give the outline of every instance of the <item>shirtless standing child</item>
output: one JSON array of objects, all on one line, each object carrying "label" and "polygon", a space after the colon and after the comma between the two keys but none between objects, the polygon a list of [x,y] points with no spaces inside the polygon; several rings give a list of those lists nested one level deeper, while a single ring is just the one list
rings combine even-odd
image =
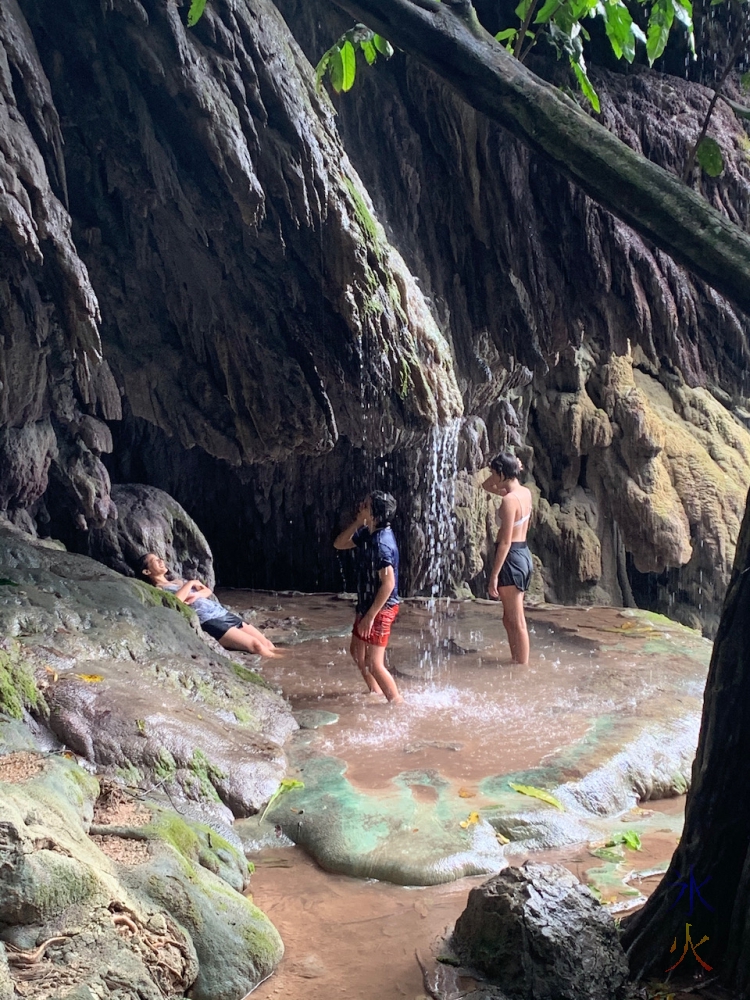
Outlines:
[{"label": "shirtless standing child", "polygon": [[508,637],[513,662],[526,666],[529,659],[529,640],[524,611],[524,596],[530,585],[533,569],[531,555],[526,540],[532,509],[532,494],[528,488],[521,485],[518,478],[522,468],[521,462],[513,455],[501,452],[490,464],[492,474],[481,484],[485,490],[503,498],[501,512],[502,524],[497,536],[496,552],[488,585],[488,595],[503,602],[503,621]]},{"label": "shirtless standing child", "polygon": [[399,703],[403,700],[395,681],[385,665],[385,651],[389,639],[391,627],[399,608],[398,585],[399,551],[390,523],[397,506],[393,495],[375,490],[361,506],[354,522],[338,535],[333,545],[338,550],[356,549],[357,581],[358,598],[350,648],[350,653],[357,664],[371,693],[384,694],[389,703]]}]

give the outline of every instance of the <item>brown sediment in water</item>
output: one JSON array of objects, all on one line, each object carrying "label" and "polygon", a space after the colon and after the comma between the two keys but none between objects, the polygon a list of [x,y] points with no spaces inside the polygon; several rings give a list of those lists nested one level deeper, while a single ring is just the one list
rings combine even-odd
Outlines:
[{"label": "brown sediment in water", "polygon": [[585,736],[597,717],[635,715],[662,718],[690,706],[699,711],[705,667],[687,662],[678,644],[659,655],[642,655],[645,644],[664,640],[664,635],[647,621],[629,619],[618,609],[545,607],[527,610],[531,642],[531,661],[526,667],[511,664],[499,609],[486,602],[455,602],[441,605],[437,614],[421,603],[404,603],[394,626],[387,656],[407,703],[398,709],[367,696],[364,684],[348,653],[352,606],[328,595],[264,596],[253,592],[229,591],[222,599],[260,621],[268,617],[269,607],[297,621],[295,640],[283,662],[265,661],[260,668],[265,678],[283,691],[296,710],[321,709],[338,714],[338,724],[321,729],[317,752],[347,760],[347,780],[361,789],[385,788],[400,772],[431,768],[458,787],[472,786],[489,776],[531,768]]},{"label": "brown sediment in water", "polygon": [[[316,731],[315,752],[345,759],[347,779],[360,791],[377,793],[407,771],[414,798],[430,802],[438,798],[433,777],[449,782],[468,812],[488,805],[479,785],[486,776],[538,767],[590,732],[595,719],[628,716],[658,720],[699,709],[710,646],[667,622],[638,618],[614,608],[528,608],[532,653],[528,668],[511,665],[499,609],[484,603],[441,605],[438,616],[423,604],[405,603],[394,627],[388,655],[408,704],[396,710],[366,696],[362,680],[348,654],[351,605],[332,596],[264,595],[231,591],[224,601],[261,619],[272,611],[294,621],[294,641],[283,663],[263,662],[261,673],[290,699],[296,711],[321,709],[337,714],[338,722]],[[415,950],[434,968],[436,946],[464,908],[469,890],[487,875],[432,887],[408,888],[328,874],[296,848],[260,854],[251,887],[255,901],[277,925],[288,950],[277,974],[252,995],[264,1000],[274,997],[362,1000],[425,996]],[[622,862],[594,857],[595,843],[533,854],[534,860],[565,863],[581,880],[590,882],[613,908],[636,904],[652,892],[662,875],[628,876],[633,872],[664,870],[680,836],[682,797],[643,806],[611,821],[612,836],[649,816],[640,852],[622,848]],[[524,855],[507,856],[512,864],[522,864]],[[456,990],[472,985],[466,980],[453,983]],[[283,859],[291,864],[283,868],[272,866]]]},{"label": "brown sediment in water", "polygon": [[[326,873],[297,848],[263,852],[250,884],[254,902],[272,919],[285,943],[285,956],[276,974],[253,993],[253,999],[316,1000],[388,1000],[405,997],[414,1000],[425,996],[421,971],[414,956],[416,950],[429,969],[435,967],[440,942],[464,909],[469,890],[487,879],[484,875],[438,886],[406,888],[383,882],[365,881]],[[626,868],[648,869],[662,865],[671,855],[678,839],[674,831],[665,826],[644,837],[641,851],[628,852]],[[592,856],[586,844],[567,849],[533,854],[533,860],[564,864],[586,883],[588,872],[602,863]],[[647,804],[657,817],[662,814],[667,822],[683,813],[684,797]],[[636,884],[646,897],[652,892],[661,877],[656,875]],[[474,980],[455,977],[455,990],[470,988]],[[290,863],[288,867],[275,867],[276,859]],[[515,857],[512,863],[521,864],[525,857]],[[670,941],[665,943],[665,954],[668,958]]]}]

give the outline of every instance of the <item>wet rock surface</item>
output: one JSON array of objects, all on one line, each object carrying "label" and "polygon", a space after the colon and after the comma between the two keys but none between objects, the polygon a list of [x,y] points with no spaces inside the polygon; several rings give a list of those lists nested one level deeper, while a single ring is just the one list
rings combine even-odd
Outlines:
[{"label": "wet rock surface", "polygon": [[0,962],[0,987],[37,1000],[74,996],[138,1000],[190,996],[214,1000],[236,1000],[269,974],[284,951],[273,925],[241,893],[247,879],[247,865],[241,852],[210,829],[151,803],[140,803],[129,817],[131,825],[94,824],[98,809],[99,783],[73,761],[26,752],[37,768],[32,775],[18,765],[0,774],[0,847],[4,861],[0,873],[0,891],[5,902],[0,920],[5,962]]},{"label": "wet rock surface", "polygon": [[[0,656],[0,671],[5,670],[6,688],[0,687],[1,709],[17,716],[30,707],[47,734],[76,752],[102,771],[144,788],[161,788],[201,814],[226,824],[233,816],[254,814],[275,790],[287,767],[281,744],[297,726],[286,703],[247,665],[225,655],[203,640],[192,611],[143,582],[126,578],[86,557],[66,553],[24,537],[20,532],[0,529],[0,631],[7,637],[8,651]],[[19,690],[26,704],[11,700],[10,692]]]},{"label": "wet rock surface", "polygon": [[466,908],[456,924],[451,942],[458,955],[466,964],[477,968],[512,997],[524,1000],[616,1000],[627,995],[628,966],[613,919],[589,891],[564,866],[527,863],[520,868],[509,868],[480,887],[471,890]]},{"label": "wet rock surface", "polygon": [[125,575],[140,577],[139,564],[142,557],[150,551],[161,557],[176,576],[187,580],[197,578],[213,589],[215,582],[212,554],[204,535],[182,507],[172,497],[157,488],[140,484],[113,485],[111,495],[117,509],[117,518],[110,518],[102,528],[91,530],[88,535],[88,555]]}]

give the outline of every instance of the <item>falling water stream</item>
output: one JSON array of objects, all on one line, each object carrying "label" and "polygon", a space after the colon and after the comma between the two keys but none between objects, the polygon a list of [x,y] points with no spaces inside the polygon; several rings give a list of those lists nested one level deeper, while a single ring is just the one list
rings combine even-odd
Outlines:
[{"label": "falling water stream", "polygon": [[436,425],[430,431],[422,458],[424,469],[424,479],[428,485],[424,497],[422,527],[425,541],[424,568],[417,588],[430,596],[426,606],[430,616],[423,627],[424,652],[419,664],[424,676],[431,679],[442,666],[444,648],[450,640],[447,610],[450,604],[449,599],[439,600],[450,594],[453,576],[456,547],[455,501],[455,484],[457,473],[458,443],[462,419],[457,418],[444,425]]}]

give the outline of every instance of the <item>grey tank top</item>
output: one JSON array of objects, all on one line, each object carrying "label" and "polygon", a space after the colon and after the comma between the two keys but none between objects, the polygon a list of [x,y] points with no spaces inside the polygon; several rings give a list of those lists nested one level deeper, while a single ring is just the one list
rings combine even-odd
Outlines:
[{"label": "grey tank top", "polygon": [[[227,609],[216,600],[207,598],[198,598],[189,605],[196,613],[201,624],[208,621],[221,617],[227,613]],[[183,583],[174,583],[163,587],[162,589],[175,593],[183,586]]]}]

